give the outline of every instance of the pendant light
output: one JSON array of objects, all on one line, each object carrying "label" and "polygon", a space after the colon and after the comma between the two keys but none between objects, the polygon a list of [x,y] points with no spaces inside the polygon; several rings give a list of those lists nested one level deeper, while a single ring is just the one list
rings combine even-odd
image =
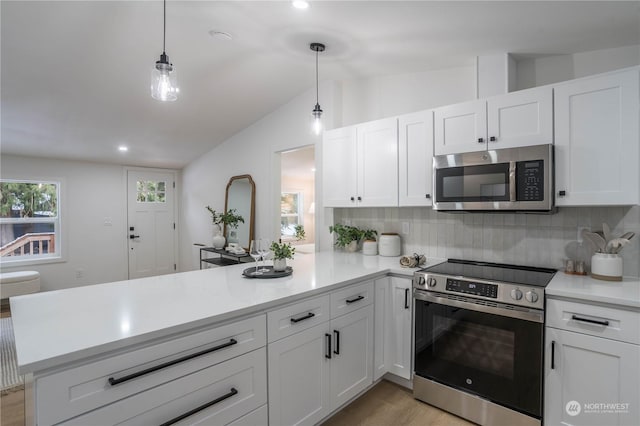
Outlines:
[{"label": "pendant light", "polygon": [[316,103],[314,108],[312,112],[312,132],[316,135],[320,135],[322,132],[322,122],[321,117],[323,112],[319,104],[318,99],[318,85],[319,87],[318,78],[318,56],[319,52],[323,52],[325,49],[325,45],[320,43],[310,43],[310,49],[316,52]]},{"label": "pendant light", "polygon": [[176,101],[178,92],[176,70],[174,66],[170,63],[165,51],[166,31],[166,0],[163,0],[164,8],[163,37],[163,51],[159,59],[155,64],[152,70],[151,79],[151,94],[153,98],[162,101]]}]

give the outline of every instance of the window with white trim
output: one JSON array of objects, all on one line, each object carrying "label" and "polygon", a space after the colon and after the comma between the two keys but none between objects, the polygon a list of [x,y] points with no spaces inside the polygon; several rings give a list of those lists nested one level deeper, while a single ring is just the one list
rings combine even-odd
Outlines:
[{"label": "window with white trim", "polygon": [[60,218],[60,182],[46,181],[14,180],[1,179],[0,184],[0,256],[2,264],[9,264],[14,262],[47,260],[61,257]]},{"label": "window with white trim", "polygon": [[281,238],[284,240],[295,239],[296,231],[296,225],[303,225],[303,200],[301,192],[281,192]]}]

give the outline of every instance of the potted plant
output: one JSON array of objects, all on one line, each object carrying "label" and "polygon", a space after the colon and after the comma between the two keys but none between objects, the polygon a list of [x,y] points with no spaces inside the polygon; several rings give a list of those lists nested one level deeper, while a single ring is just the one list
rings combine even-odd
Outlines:
[{"label": "potted plant", "polygon": [[304,226],[300,224],[296,225],[295,226],[294,231],[295,229],[295,233],[294,235],[297,241],[300,241],[305,239],[306,235],[304,228]]},{"label": "potted plant", "polygon": [[362,238],[363,242],[362,246],[363,254],[366,255],[378,255],[377,246],[377,231],[369,229],[362,231]]},{"label": "potted plant", "polygon": [[290,243],[280,243],[274,241],[270,247],[273,256],[274,262],[274,271],[285,271],[287,266],[286,263],[286,259],[294,259],[295,249]]},{"label": "potted plant", "polygon": [[349,252],[353,252],[357,251],[358,242],[362,237],[362,231],[356,227],[347,225],[336,224],[329,227],[329,233],[336,233],[336,239],[334,245],[337,247],[343,248],[344,250]]},{"label": "potted plant", "polygon": [[220,249],[224,248],[226,240],[222,232],[222,225],[225,225],[230,228],[233,229],[237,228],[239,223],[244,223],[244,218],[240,215],[239,215],[235,209],[231,209],[226,212],[222,213],[217,212],[209,206],[205,208],[211,213],[213,226],[213,247]]}]

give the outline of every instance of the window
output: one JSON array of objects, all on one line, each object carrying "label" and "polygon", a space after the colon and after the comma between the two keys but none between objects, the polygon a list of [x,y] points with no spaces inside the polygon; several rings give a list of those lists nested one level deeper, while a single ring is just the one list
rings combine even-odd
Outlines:
[{"label": "window", "polygon": [[136,181],[137,195],[137,202],[142,203],[165,203],[166,201],[165,194],[166,182],[162,181],[153,181],[148,180],[144,181]]},{"label": "window", "polygon": [[295,238],[296,232],[296,226],[304,224],[302,215],[303,211],[303,204],[302,193],[298,192],[281,192],[281,235],[283,239],[291,239]]},{"label": "window", "polygon": [[61,257],[60,224],[59,206],[60,200],[60,182],[4,180],[0,181],[0,255],[3,264],[16,261],[52,259]]}]

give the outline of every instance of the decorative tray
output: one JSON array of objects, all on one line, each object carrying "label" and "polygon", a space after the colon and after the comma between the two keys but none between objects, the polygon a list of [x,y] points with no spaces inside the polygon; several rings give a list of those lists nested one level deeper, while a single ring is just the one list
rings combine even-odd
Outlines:
[{"label": "decorative tray", "polygon": [[268,269],[268,271],[255,273],[256,269],[255,267],[248,268],[243,271],[242,275],[243,275],[249,278],[262,278],[262,279],[283,277],[291,275],[293,271],[292,267],[288,266],[286,267],[285,271],[274,271],[272,266],[266,266],[265,269]]}]

